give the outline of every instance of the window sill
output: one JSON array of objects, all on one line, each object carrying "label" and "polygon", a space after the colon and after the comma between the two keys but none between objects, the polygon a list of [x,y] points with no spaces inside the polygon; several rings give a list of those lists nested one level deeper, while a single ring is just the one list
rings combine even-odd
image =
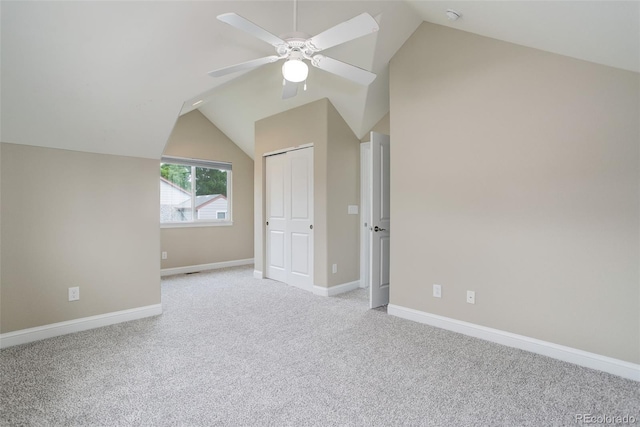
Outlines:
[{"label": "window sill", "polygon": [[174,223],[161,223],[160,226],[161,229],[170,228],[182,228],[205,227],[217,227],[232,226],[234,222],[230,221],[219,222],[196,222]]}]

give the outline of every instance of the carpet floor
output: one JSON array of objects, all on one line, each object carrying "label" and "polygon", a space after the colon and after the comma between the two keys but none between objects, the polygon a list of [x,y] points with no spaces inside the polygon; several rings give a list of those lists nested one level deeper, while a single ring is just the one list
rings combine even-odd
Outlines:
[{"label": "carpet floor", "polygon": [[619,377],[387,315],[383,310],[368,310],[366,290],[358,290],[331,298],[321,297],[274,281],[253,279],[251,268],[240,267],[162,279],[163,315],[77,333],[5,349],[0,352],[0,425],[7,426],[484,426],[565,426],[588,425],[575,416],[632,417],[640,424],[640,384]]}]

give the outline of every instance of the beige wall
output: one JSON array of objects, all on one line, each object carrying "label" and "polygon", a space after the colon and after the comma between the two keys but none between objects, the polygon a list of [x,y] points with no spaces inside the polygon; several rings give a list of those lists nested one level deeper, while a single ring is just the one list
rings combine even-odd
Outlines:
[{"label": "beige wall", "polygon": [[[329,287],[359,280],[360,273],[359,246],[359,215],[348,214],[348,205],[360,205],[360,142],[331,103],[328,102],[328,148],[327,181],[328,192],[327,196],[328,244],[328,271]],[[337,273],[333,274],[331,268],[333,263],[337,264]]]},{"label": "beige wall", "polygon": [[264,170],[265,160],[263,155],[270,152],[306,144],[314,144],[314,283],[319,286],[327,286],[328,281],[326,268],[327,264],[327,226],[326,211],[327,189],[326,178],[327,146],[327,111],[328,100],[324,99],[257,121],[255,125],[254,185],[255,225],[254,249],[255,255],[255,270],[264,271],[265,243],[265,231],[264,227],[266,211],[263,197],[265,193]]},{"label": "beige wall", "polygon": [[[391,207],[393,236],[391,250],[391,303],[572,347],[635,363],[640,362],[639,191],[640,79],[638,74],[531,49],[424,22],[391,61]],[[442,299],[431,298],[431,284],[442,284]],[[476,305],[465,304],[466,289],[476,291]]]},{"label": "beige wall", "polygon": [[[390,113],[388,113],[378,121],[378,122],[371,130],[371,131],[384,134],[386,135],[390,135]],[[370,142],[370,133],[367,133],[361,140],[361,142]]]},{"label": "beige wall", "polygon": [[[1,161],[2,242],[0,291],[1,299],[0,320],[2,333],[64,321],[160,303],[159,267],[158,162],[154,160],[77,152],[3,143]],[[68,287],[80,286],[80,301],[68,302]]]},{"label": "beige wall", "polygon": [[[255,130],[255,167],[254,171],[256,216],[255,221],[255,252],[256,270],[264,271],[264,229],[265,207],[263,199],[264,189],[264,161],[263,154],[310,143],[314,144],[314,285],[328,287],[357,280],[359,276],[358,241],[358,224],[356,215],[347,215],[347,204],[358,204],[358,187],[359,147],[358,140],[327,99],[323,99],[258,121]],[[334,263],[338,263],[338,273],[333,274],[330,267]]]},{"label": "beige wall", "polygon": [[1,168],[2,162],[1,158],[2,148],[3,143],[0,143],[0,334],[2,331],[2,278],[2,273],[1,269],[2,261],[2,235],[1,228],[2,220],[1,216],[2,210],[2,190],[1,192],[2,184],[1,186],[2,178],[1,180],[2,174],[2,166]]},{"label": "beige wall", "polygon": [[166,251],[168,256],[160,265],[163,269],[248,259],[253,258],[253,160],[247,155],[203,115],[197,109],[178,118],[163,155],[229,162],[232,163],[232,206],[233,226],[188,227],[176,228],[161,228],[161,251]]}]

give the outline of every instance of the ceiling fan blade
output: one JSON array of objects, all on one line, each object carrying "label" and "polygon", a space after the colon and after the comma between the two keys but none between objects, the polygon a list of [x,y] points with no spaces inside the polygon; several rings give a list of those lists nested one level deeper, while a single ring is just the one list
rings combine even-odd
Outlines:
[{"label": "ceiling fan blade", "polygon": [[376,77],[376,74],[363,69],[337,60],[323,55],[315,55],[312,59],[311,64],[316,67],[323,70],[334,74],[362,85],[368,85],[374,81]]},{"label": "ceiling fan blade", "polygon": [[274,62],[280,59],[280,57],[276,55],[265,57],[248,61],[231,66],[211,71],[208,74],[213,77],[220,77],[235,72],[259,67],[266,64]]},{"label": "ceiling fan blade", "polygon": [[289,81],[285,79],[285,83],[283,87],[282,99],[286,99],[294,97],[297,95],[298,87],[298,83],[294,83]]},{"label": "ceiling fan blade", "polygon": [[349,20],[339,24],[309,39],[307,43],[313,47],[317,52],[355,39],[369,34],[378,31],[379,27],[377,22],[372,16],[367,13],[363,13]]},{"label": "ceiling fan blade", "polygon": [[243,17],[234,13],[225,13],[217,16],[217,19],[230,25],[236,28],[246,32],[276,47],[286,43],[285,41],[269,32]]}]

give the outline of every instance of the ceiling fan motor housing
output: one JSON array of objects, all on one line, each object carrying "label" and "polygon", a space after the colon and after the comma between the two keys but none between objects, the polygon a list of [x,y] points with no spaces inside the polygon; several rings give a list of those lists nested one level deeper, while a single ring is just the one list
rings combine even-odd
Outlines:
[{"label": "ceiling fan motor housing", "polygon": [[[307,45],[308,39],[296,37],[291,37],[284,39],[286,43],[276,46],[276,53],[283,58],[300,59],[311,59],[311,57],[316,51],[311,48]],[[296,35],[304,36],[304,33],[296,33]]]}]

